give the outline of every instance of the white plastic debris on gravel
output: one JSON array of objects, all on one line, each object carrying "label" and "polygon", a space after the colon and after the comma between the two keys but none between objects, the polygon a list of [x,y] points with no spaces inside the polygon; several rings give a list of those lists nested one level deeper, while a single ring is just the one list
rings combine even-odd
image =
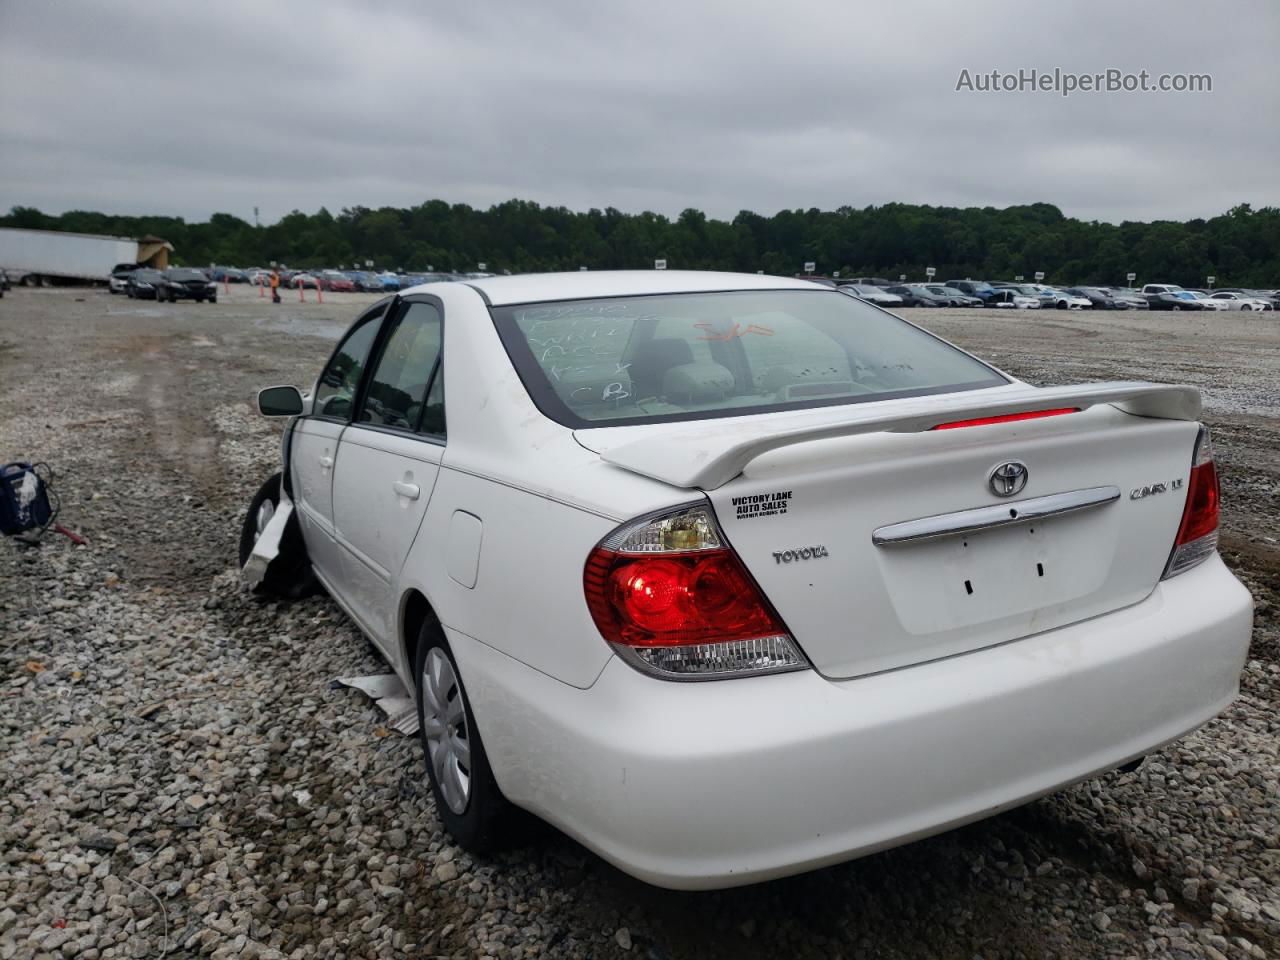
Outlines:
[{"label": "white plastic debris on gravel", "polygon": [[363,677],[339,677],[333,682],[339,685],[359,690],[375,702],[376,706],[387,716],[389,727],[404,735],[416,734],[419,728],[419,719],[415,699],[395,674],[377,674]]}]

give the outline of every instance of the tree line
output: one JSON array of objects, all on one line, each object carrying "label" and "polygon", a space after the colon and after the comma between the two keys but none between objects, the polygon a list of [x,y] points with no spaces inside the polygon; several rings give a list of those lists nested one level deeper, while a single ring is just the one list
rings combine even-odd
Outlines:
[{"label": "tree line", "polygon": [[791,275],[813,261],[818,273],[923,279],[926,266],[936,267],[938,280],[959,277],[1008,279],[1041,271],[1054,283],[1122,285],[1130,271],[1142,282],[1170,282],[1201,287],[1212,274],[1218,286],[1275,286],[1280,283],[1280,209],[1243,204],[1208,220],[1106,223],[1065,217],[1056,206],[1044,203],[1008,207],[956,208],[893,203],[862,208],[783,210],[769,217],[744,210],[730,220],[713,219],[692,208],[673,219],[651,212],[628,214],[612,208],[577,211],[513,199],[484,209],[432,199],[411,208],[348,208],[335,215],[323,208],[313,214],[294,211],[271,225],[257,226],[228,213],[216,213],[205,223],[164,216],[121,216],[77,210],[54,216],[29,207],[14,207],[0,225],[128,236],[158,235],[174,244],[176,264],[259,266],[275,261],[299,268],[374,265],[376,269],[470,271],[483,262],[490,272],[536,272],[553,270],[651,268],[655,259],[665,259],[670,268],[729,270]]}]

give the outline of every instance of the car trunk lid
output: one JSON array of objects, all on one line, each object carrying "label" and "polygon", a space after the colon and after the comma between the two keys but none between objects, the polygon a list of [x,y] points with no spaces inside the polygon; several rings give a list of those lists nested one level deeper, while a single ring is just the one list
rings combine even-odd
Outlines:
[{"label": "car trunk lid", "polygon": [[[1158,582],[1180,521],[1197,429],[1198,395],[1180,388],[1054,388],[1057,393],[1014,385],[1025,410],[1029,390],[1036,410],[1079,405],[1079,413],[978,425],[964,429],[932,429],[940,424],[1015,413],[993,390],[984,398],[948,396],[872,404],[836,425],[830,410],[816,411],[807,426],[790,417],[771,434],[717,424],[723,440],[696,460],[685,456],[680,430],[667,424],[668,461],[644,460],[647,470],[689,479],[699,474],[726,536],[816,668],[831,678],[854,677],[1008,642],[1127,606],[1146,597]],[[1025,470],[1025,486],[1007,495],[991,475],[1010,462]],[[639,464],[636,440],[604,450],[605,460]],[[1136,416],[1095,398],[1121,395],[1148,415]],[[612,438],[580,436],[580,442],[605,448]],[[743,461],[731,480],[713,482]]]}]

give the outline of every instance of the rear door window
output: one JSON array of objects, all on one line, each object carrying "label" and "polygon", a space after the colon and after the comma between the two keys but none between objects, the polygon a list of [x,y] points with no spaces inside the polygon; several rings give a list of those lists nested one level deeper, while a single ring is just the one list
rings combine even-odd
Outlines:
[{"label": "rear door window", "polygon": [[413,431],[419,424],[431,379],[436,370],[442,347],[442,319],[439,309],[433,304],[415,301],[406,304],[385,340],[365,395],[358,421],[376,426]]}]

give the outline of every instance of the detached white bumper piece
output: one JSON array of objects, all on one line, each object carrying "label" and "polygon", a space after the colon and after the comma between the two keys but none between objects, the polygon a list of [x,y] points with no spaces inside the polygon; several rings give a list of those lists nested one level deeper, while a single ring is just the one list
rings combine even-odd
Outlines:
[{"label": "detached white bumper piece", "polygon": [[271,519],[256,542],[250,556],[241,572],[241,581],[245,587],[251,589],[261,583],[271,563],[279,554],[281,540],[294,509],[293,503],[282,491],[280,500]]}]

